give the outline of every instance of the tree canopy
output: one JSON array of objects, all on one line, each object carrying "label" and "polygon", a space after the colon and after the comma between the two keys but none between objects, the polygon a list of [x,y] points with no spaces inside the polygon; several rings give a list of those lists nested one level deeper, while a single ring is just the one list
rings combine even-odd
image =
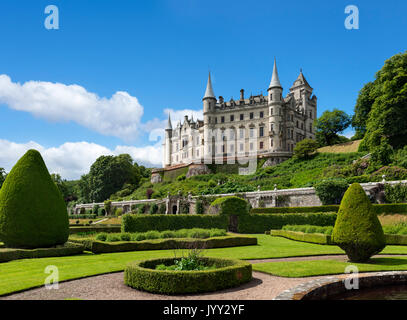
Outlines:
[{"label": "tree canopy", "polygon": [[305,159],[307,158],[318,149],[318,142],[312,139],[304,139],[296,144],[296,146],[294,149],[294,156],[300,159]]},{"label": "tree canopy", "polygon": [[315,120],[316,137],[318,142],[320,146],[327,146],[342,142],[344,142],[342,138],[337,133],[342,133],[345,129],[349,127],[351,123],[351,117],[341,110],[337,109],[334,109],[331,111],[328,110],[323,113],[321,117]]},{"label": "tree canopy", "polygon": [[359,132],[365,130],[364,138],[360,146],[360,150],[366,150],[372,152],[377,148],[390,150],[389,146],[395,149],[403,148],[407,143],[407,52],[396,55],[387,60],[381,70],[377,72],[375,81],[366,85],[361,91],[355,109],[354,124]]}]

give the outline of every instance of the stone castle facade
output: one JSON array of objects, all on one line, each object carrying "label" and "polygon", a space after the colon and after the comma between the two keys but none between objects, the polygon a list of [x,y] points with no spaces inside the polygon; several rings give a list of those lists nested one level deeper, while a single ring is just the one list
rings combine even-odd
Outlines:
[{"label": "stone castle facade", "polygon": [[271,81],[267,90],[267,97],[262,94],[245,98],[244,90],[240,90],[240,99],[227,101],[221,96],[215,97],[210,74],[209,75],[206,90],[203,99],[203,120],[195,120],[187,116],[173,128],[170,117],[165,132],[163,167],[170,169],[174,167],[196,163],[233,163],[238,159],[250,157],[260,157],[269,158],[270,165],[279,163],[291,157],[297,142],[306,138],[315,139],[313,123],[317,115],[317,98],[313,93],[313,89],[309,84],[301,71],[287,95],[283,98],[283,90],[279,79],[276,62],[274,60],[274,67]]}]

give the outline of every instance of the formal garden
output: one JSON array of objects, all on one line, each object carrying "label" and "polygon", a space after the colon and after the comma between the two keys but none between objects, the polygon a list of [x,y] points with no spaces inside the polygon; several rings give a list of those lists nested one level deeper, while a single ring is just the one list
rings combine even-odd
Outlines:
[{"label": "formal garden", "polygon": [[[8,175],[0,192],[0,295],[6,297],[15,293],[44,285],[45,269],[51,265],[58,268],[60,282],[104,274],[123,273],[120,283],[136,292],[147,292],[167,295],[212,292],[232,288],[238,291],[244,283],[252,283],[259,274],[282,277],[287,279],[342,274],[348,265],[356,266],[360,272],[407,270],[407,204],[378,205],[372,203],[358,183],[352,184],[346,191],[340,204],[315,207],[265,208],[251,209],[247,201],[237,195],[219,198],[212,202],[209,213],[172,215],[131,213],[116,217],[103,217],[105,221],[113,218],[114,223],[97,225],[97,216],[81,216],[82,223],[70,220],[61,194],[53,181],[39,152],[30,149],[16,164]],[[237,233],[228,232],[232,223],[237,225]]]}]

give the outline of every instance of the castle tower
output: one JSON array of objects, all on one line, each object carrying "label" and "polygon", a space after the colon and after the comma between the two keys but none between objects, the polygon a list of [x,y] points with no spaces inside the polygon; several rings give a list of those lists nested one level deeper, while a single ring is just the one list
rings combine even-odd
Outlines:
[{"label": "castle tower", "polygon": [[313,131],[313,123],[317,116],[317,103],[315,95],[311,100],[313,89],[309,84],[304,75],[301,68],[300,73],[298,77],[295,81],[293,85],[290,89],[290,91],[294,96],[297,101],[301,102],[300,112],[304,114],[305,118],[304,125],[305,138],[315,138],[315,134]]},{"label": "castle tower", "polygon": [[276,60],[275,58],[274,63],[272,78],[268,90],[269,123],[270,138],[269,145],[270,149],[274,151],[283,151],[283,112],[282,108],[283,104],[282,94],[283,90],[282,85],[281,87],[277,69]]},{"label": "castle tower", "polygon": [[170,113],[168,116],[168,120],[167,125],[165,129],[165,135],[164,162],[164,167],[169,166],[171,166],[171,159],[172,145],[171,141],[172,135],[172,125],[170,117]]},{"label": "castle tower", "polygon": [[212,136],[210,133],[210,129],[212,121],[213,121],[212,116],[215,111],[215,107],[217,101],[213,91],[211,79],[211,75],[209,72],[206,90],[203,99],[203,106],[204,128],[204,143],[205,141],[204,158],[207,160],[212,159],[213,148],[212,141]]}]

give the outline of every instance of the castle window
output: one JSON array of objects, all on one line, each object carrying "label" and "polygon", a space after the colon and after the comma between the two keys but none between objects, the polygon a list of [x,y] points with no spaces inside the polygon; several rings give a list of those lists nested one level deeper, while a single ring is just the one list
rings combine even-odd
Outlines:
[{"label": "castle window", "polygon": [[199,157],[199,149],[197,149],[196,152],[196,157]]},{"label": "castle window", "polygon": [[250,149],[252,152],[253,148],[253,143],[250,143]]},{"label": "castle window", "polygon": [[234,115],[230,115],[230,121],[233,122],[234,120]]},{"label": "castle window", "polygon": [[270,108],[270,115],[273,115],[273,108]]},{"label": "castle window", "polygon": [[301,130],[304,130],[304,125],[305,124],[301,123]]},{"label": "castle window", "polygon": [[310,111],[309,113],[310,115],[311,120],[312,118],[312,111]]},{"label": "castle window", "polygon": [[250,128],[250,138],[253,138],[254,136],[254,128]]},{"label": "castle window", "polygon": [[297,119],[296,123],[296,127],[299,128],[299,123]]},{"label": "castle window", "polygon": [[294,118],[292,114],[291,115],[291,122],[295,121],[294,120]]},{"label": "castle window", "polygon": [[240,151],[241,151],[245,150],[242,148],[244,148],[244,144],[242,143],[240,143]]},{"label": "castle window", "polygon": [[198,136],[196,139],[196,144],[199,145],[199,141],[200,139]]},{"label": "castle window", "polygon": [[273,98],[273,95],[271,93],[270,95],[270,100],[274,99]]},{"label": "castle window", "polygon": [[222,145],[222,152],[225,153],[225,145]]},{"label": "castle window", "polygon": [[271,139],[270,142],[270,146],[273,147],[273,139]]},{"label": "castle window", "polygon": [[260,142],[260,149],[263,149],[263,142]]},{"label": "castle window", "polygon": [[215,117],[215,125],[218,121],[217,120],[217,117]]},{"label": "castle window", "polygon": [[233,153],[234,151],[234,145],[232,145],[234,144],[230,145],[230,152]]},{"label": "castle window", "polygon": [[243,121],[244,119],[244,114],[240,114],[240,120]]},{"label": "castle window", "polygon": [[260,128],[259,136],[262,137],[264,136],[264,127],[260,127],[259,130]]},{"label": "castle window", "polygon": [[240,139],[243,139],[244,137],[244,128],[240,128],[239,131],[240,135]]},{"label": "castle window", "polygon": [[260,113],[260,118],[263,118],[264,116],[264,112],[262,110]]},{"label": "castle window", "polygon": [[224,123],[225,121],[225,117],[223,115],[221,118],[221,123]]},{"label": "castle window", "polygon": [[312,123],[310,123],[309,126],[309,130],[312,134]]},{"label": "castle window", "polygon": [[230,129],[230,138],[232,141],[235,137],[235,133],[234,129]]},{"label": "castle window", "polygon": [[254,113],[252,111],[250,114],[250,119],[253,119],[254,117]]}]

